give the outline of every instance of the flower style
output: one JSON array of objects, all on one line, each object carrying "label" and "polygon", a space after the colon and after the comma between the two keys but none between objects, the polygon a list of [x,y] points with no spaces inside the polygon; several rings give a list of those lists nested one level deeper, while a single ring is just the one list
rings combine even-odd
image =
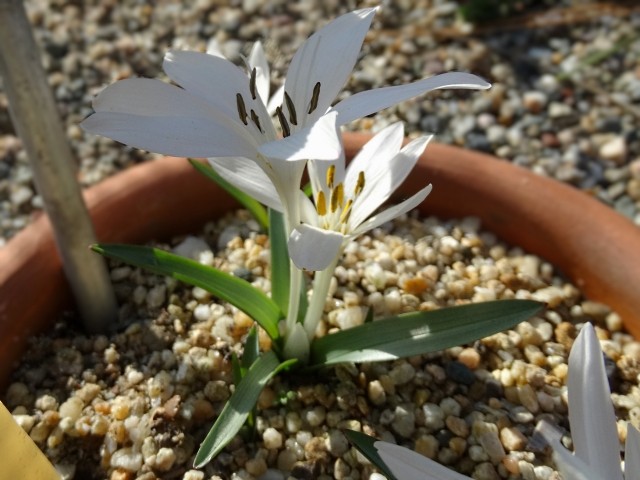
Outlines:
[{"label": "flower style", "polygon": [[[583,327],[574,344],[569,356],[568,388],[569,404],[569,420],[576,453],[569,452],[561,443],[561,433],[545,420],[541,421],[537,428],[553,449],[554,459],[565,480],[640,480],[640,432],[627,423],[624,475],[622,474],[615,414],[613,408],[600,345],[591,324],[587,323]],[[468,478],[406,448],[378,440],[374,446],[387,467],[399,480],[468,480]]]},{"label": "flower style", "polygon": [[591,324],[587,323],[583,327],[572,348],[569,357],[568,385],[569,417],[572,438],[575,449],[573,455],[560,443],[561,435],[555,428],[545,421],[540,422],[537,428],[553,448],[554,459],[565,480],[640,480],[640,432],[628,423],[627,433],[624,475],[622,474],[615,414],[612,403],[600,345]]}]

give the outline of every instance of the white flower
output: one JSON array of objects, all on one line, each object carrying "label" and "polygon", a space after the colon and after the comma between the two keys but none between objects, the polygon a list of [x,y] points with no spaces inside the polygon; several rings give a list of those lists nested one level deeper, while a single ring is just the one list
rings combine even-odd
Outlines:
[{"label": "white flower", "polygon": [[470,478],[447,468],[424,456],[409,449],[383,441],[378,441],[373,444],[379,455],[392,474],[399,480],[470,480]]},{"label": "white flower", "polygon": [[[337,125],[340,126],[431,90],[450,88],[475,89],[488,89],[490,84],[476,76],[466,73],[452,72],[434,76],[406,85],[387,87],[361,92],[351,96],[331,107],[331,105],[346,82],[356,62],[362,43],[377,9],[370,8],[350,12],[331,22],[311,36],[300,48],[294,56],[288,70],[284,88],[279,90],[268,101],[268,65],[261,47],[255,45],[247,61],[250,70],[256,69],[256,85],[262,101],[267,103],[266,110],[272,113],[276,111],[276,105],[281,105],[277,118],[284,132],[291,131],[293,135],[299,129],[333,112],[337,115]],[[277,189],[269,183],[274,179],[247,159],[210,158],[211,163],[221,176],[234,185],[265,204],[278,210],[282,210]],[[286,185],[289,195],[300,184],[294,181],[300,178],[296,175],[289,174],[281,183]],[[324,141],[321,137],[313,141],[314,145]],[[310,159],[320,160],[324,157],[311,155]],[[218,49],[214,46],[210,51],[218,55]]]},{"label": "white flower", "polygon": [[419,137],[402,148],[404,133],[402,123],[398,122],[391,125],[374,136],[361,150],[345,170],[343,158],[335,162],[309,162],[309,170],[315,205],[306,197],[301,198],[302,206],[301,217],[304,223],[294,228],[289,241],[289,254],[298,268],[317,271],[326,269],[339,254],[346,241],[380,225],[414,208],[424,200],[431,190],[431,185],[426,186],[408,199],[375,215],[371,216],[374,211],[388,199],[409,174],[432,137],[428,136]]},{"label": "white flower", "polygon": [[602,351],[592,325],[587,323],[582,328],[570,352],[568,378],[569,422],[575,451],[572,455],[560,442],[561,434],[552,426],[544,421],[539,424],[538,429],[552,446],[556,463],[565,480],[640,480],[640,432],[628,423],[627,432],[624,478],[622,474],[616,420],[605,370]]}]

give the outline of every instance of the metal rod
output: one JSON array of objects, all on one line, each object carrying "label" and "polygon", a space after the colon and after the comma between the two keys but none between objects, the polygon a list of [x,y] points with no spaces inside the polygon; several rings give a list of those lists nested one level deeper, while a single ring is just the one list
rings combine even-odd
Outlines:
[{"label": "metal rod", "polygon": [[105,332],[110,322],[116,320],[117,306],[104,259],[89,251],[88,246],[96,242],[95,233],[75,176],[76,170],[71,151],[40,57],[40,50],[36,44],[21,0],[0,0],[0,76],[9,101],[9,109],[15,127],[24,145],[32,166],[36,187],[43,200],[45,208],[51,222],[66,276],[71,286],[80,315],[87,332]]}]

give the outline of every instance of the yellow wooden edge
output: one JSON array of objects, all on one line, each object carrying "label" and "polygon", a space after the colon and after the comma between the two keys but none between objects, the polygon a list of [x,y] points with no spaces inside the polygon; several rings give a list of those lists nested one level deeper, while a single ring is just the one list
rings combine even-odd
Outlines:
[{"label": "yellow wooden edge", "polygon": [[0,401],[0,480],[28,479],[49,480],[60,480],[60,476],[53,466],[28,435],[14,420],[12,415]]}]

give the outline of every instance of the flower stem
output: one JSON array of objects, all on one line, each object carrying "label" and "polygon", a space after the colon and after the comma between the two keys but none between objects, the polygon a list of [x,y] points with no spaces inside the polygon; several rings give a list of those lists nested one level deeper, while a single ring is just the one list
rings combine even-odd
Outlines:
[{"label": "flower stem", "polygon": [[315,272],[313,284],[313,290],[310,302],[304,320],[304,326],[310,341],[313,340],[319,322],[322,316],[326,299],[335,268],[339,258],[339,254],[325,270]]}]

